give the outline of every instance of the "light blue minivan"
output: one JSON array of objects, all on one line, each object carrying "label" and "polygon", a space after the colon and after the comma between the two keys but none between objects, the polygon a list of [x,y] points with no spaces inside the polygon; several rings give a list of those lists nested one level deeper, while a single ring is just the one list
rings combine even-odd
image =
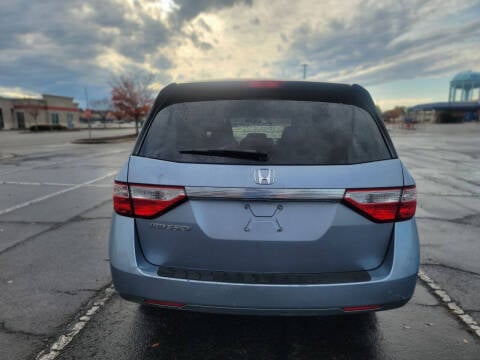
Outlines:
[{"label": "light blue minivan", "polygon": [[404,305],[413,295],[419,263],[419,243],[415,219],[416,201],[415,182],[401,161],[367,91],[358,85],[257,80],[253,81],[227,81],[171,84],[160,92],[131,154],[114,182],[114,209],[110,237],[110,254],[113,282],[119,294],[127,300],[169,308],[220,313],[279,315],[311,315],[356,313],[389,309]]}]

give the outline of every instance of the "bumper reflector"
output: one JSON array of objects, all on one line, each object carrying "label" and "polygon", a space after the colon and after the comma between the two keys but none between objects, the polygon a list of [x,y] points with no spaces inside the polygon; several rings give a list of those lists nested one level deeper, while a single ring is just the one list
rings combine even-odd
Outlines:
[{"label": "bumper reflector", "polygon": [[178,308],[185,306],[185,304],[184,303],[180,303],[167,301],[156,300],[148,299],[144,299],[144,303],[154,305],[169,307],[173,307]]},{"label": "bumper reflector", "polygon": [[381,306],[377,305],[364,305],[366,306],[361,306],[345,307],[341,309],[345,312],[368,311],[375,310],[377,310],[381,309]]}]

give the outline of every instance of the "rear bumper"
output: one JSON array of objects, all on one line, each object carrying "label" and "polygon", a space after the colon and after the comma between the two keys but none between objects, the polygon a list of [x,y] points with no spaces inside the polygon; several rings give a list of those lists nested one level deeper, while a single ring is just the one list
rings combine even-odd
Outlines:
[{"label": "rear bumper", "polygon": [[180,309],[222,313],[280,315],[315,315],[344,313],[343,308],[370,305],[380,305],[382,310],[398,307],[408,302],[414,291],[419,263],[419,246],[415,219],[395,224],[394,237],[384,262],[380,267],[370,272],[371,280],[363,282],[332,284],[306,284],[302,285],[282,284],[248,284],[190,280],[161,277],[157,275],[157,267],[145,262],[135,241],[133,219],[113,215],[110,245],[111,267],[113,282],[120,295],[128,300],[142,302],[146,299],[158,300],[186,304]]},{"label": "rear bumper", "polygon": [[122,272],[112,268],[112,274],[117,291],[127,300],[141,302],[145,299],[152,299],[186,304],[180,309],[220,313],[270,315],[314,315],[343,313],[342,307],[378,304],[384,310],[404,305],[412,295],[416,280],[416,275],[407,278],[381,282],[332,285],[288,285],[284,286],[276,285],[251,285],[205,282],[154,277],[143,274],[133,274]]}]

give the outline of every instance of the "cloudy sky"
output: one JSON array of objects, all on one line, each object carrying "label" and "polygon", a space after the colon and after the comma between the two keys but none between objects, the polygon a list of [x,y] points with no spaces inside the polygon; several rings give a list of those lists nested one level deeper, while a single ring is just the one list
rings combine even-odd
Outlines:
[{"label": "cloudy sky", "polygon": [[480,70],[480,0],[339,1],[320,0],[159,0],[5,0],[0,3],[0,96],[24,96],[49,93],[73,96],[83,105],[85,87],[93,99],[109,96],[109,82],[114,75],[142,70],[157,74],[159,89],[170,82],[227,78],[253,78],[302,79],[302,63],[308,64],[307,75],[308,80],[360,83],[371,91],[376,101],[384,110],[397,105],[411,105],[422,102],[447,100],[448,82],[455,73],[464,70]]}]

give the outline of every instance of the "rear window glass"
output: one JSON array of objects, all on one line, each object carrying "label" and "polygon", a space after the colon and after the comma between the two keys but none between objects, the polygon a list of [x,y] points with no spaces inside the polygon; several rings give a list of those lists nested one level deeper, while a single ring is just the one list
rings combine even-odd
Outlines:
[{"label": "rear window glass", "polygon": [[[335,103],[277,100],[219,100],[213,101],[178,103],[164,108],[157,114],[150,127],[138,155],[146,157],[178,162],[235,164],[251,164],[258,163],[284,165],[342,165],[383,160],[391,158],[390,154],[382,136],[373,118],[365,111],[355,106]],[[259,152],[268,155],[262,159],[240,158],[220,153],[224,150],[232,150],[237,153],[248,152]],[[203,153],[189,154],[184,152],[197,151],[203,152],[213,150],[209,157]]]}]

